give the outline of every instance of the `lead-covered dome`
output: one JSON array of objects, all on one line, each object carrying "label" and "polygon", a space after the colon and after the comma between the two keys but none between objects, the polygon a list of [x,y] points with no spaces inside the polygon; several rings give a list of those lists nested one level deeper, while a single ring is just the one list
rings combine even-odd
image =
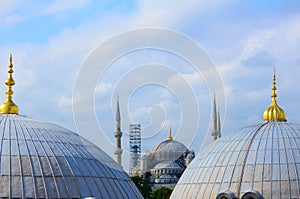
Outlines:
[{"label": "lead-covered dome", "polygon": [[190,164],[180,179],[173,192],[171,198],[196,198],[231,199],[267,199],[300,198],[300,124],[286,123],[286,117],[284,111],[277,105],[276,98],[276,78],[274,73],[272,92],[272,100],[270,108],[265,111],[264,116],[265,122],[259,124],[244,128],[232,138],[226,139],[221,138],[211,144],[209,148],[198,155]]},{"label": "lead-covered dome", "polygon": [[166,161],[171,160],[173,161],[177,159],[182,156],[183,153],[188,153],[188,150],[186,146],[180,142],[172,139],[173,140],[166,140],[156,145],[151,151],[151,153],[157,161]]},{"label": "lead-covered dome", "polygon": [[159,152],[163,152],[161,151],[168,152],[178,152],[182,153],[187,151],[188,150],[186,146],[182,143],[178,141],[174,140],[166,140],[162,142],[161,142],[154,147],[151,151],[152,153]]},{"label": "lead-covered dome", "polygon": [[300,198],[300,137],[300,125],[284,122],[270,121],[242,129],[237,135],[230,139],[220,139],[214,142],[211,146],[196,157],[190,164],[180,179],[174,190],[171,198],[217,198],[217,196],[227,198],[248,198],[245,196],[253,194],[259,198]]},{"label": "lead-covered dome", "polygon": [[153,148],[151,151],[152,154],[161,154],[165,153],[169,154],[171,153],[179,155],[177,158],[183,153],[188,151],[188,150],[185,145],[178,141],[173,139],[172,134],[172,130],[170,127],[169,136],[166,140],[159,143],[154,147]]},{"label": "lead-covered dome", "polygon": [[134,184],[127,175],[111,158],[95,145],[77,134],[59,126],[51,123],[38,121],[27,117],[14,114],[0,114],[0,197],[13,198],[83,198],[87,197],[104,198],[142,198],[142,196]]}]

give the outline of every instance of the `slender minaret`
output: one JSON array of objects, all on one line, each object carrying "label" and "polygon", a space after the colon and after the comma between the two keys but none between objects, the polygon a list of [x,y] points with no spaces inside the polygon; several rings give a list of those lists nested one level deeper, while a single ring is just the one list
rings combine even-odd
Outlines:
[{"label": "slender minaret", "polygon": [[221,126],[220,117],[219,106],[218,108],[217,121],[217,126],[218,138],[222,137],[221,136]]},{"label": "slender minaret", "polygon": [[212,140],[215,141],[218,137],[218,127],[217,122],[218,124],[217,119],[217,114],[216,101],[216,97],[214,92],[213,106],[212,109],[212,123],[211,132]]},{"label": "slender minaret", "polygon": [[121,128],[121,119],[120,115],[119,100],[119,95],[117,98],[117,106],[115,119],[116,121],[116,131],[114,132],[115,142],[116,140],[115,145],[114,153],[115,155],[115,160],[122,168],[122,162],[121,158],[122,152],[123,151],[121,147],[121,139],[122,135]]}]

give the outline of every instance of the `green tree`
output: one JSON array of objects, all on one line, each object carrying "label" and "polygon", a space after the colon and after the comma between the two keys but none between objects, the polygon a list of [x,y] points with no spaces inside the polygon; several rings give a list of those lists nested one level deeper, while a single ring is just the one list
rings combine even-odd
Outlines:
[{"label": "green tree", "polygon": [[132,176],[131,178],[144,197],[146,199],[150,199],[151,197],[152,190],[150,186],[149,187],[148,182],[147,180],[140,176]]},{"label": "green tree", "polygon": [[167,199],[171,196],[172,190],[172,189],[166,187],[162,187],[152,192],[152,199]]}]

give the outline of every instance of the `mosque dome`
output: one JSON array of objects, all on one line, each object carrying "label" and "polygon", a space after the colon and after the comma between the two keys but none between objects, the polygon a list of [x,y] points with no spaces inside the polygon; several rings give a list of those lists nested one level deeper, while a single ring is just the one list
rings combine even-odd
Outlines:
[{"label": "mosque dome", "polygon": [[159,152],[163,152],[161,151],[168,152],[178,152],[182,153],[187,151],[188,150],[186,146],[182,143],[178,141],[174,140],[166,140],[162,142],[161,142],[154,147],[151,151],[152,153]]},{"label": "mosque dome", "polygon": [[134,184],[127,175],[111,158],[95,145],[77,134],[54,124],[43,122],[15,114],[0,114],[0,145],[1,153],[0,197],[25,198],[82,198],[86,197],[107,198],[140,198],[142,197]]},{"label": "mosque dome", "polygon": [[[276,108],[262,123],[243,128],[240,132],[233,137],[229,138],[221,138],[214,142],[205,150],[198,155],[189,165],[178,182],[172,194],[171,198],[201,198],[234,199],[285,198],[300,198],[300,190],[299,186],[300,182],[300,125],[286,122],[284,111]],[[272,101],[274,107],[278,106],[275,100],[276,96],[275,89],[273,89],[272,96]],[[274,77],[273,88],[275,87],[275,79]]]},{"label": "mosque dome", "polygon": [[[12,79],[11,72],[7,81],[8,89],[6,93],[7,98],[0,108],[0,197],[3,198],[143,198],[141,194],[129,177],[109,156],[94,144],[75,133],[57,125],[46,122],[39,121],[22,115],[18,115],[18,107],[12,102]],[[12,58],[10,58],[9,71],[12,71]]]},{"label": "mosque dome", "polygon": [[219,139],[212,144],[205,152],[201,153],[192,161],[183,174],[175,188],[171,198],[216,198],[218,195],[227,191],[235,194],[236,198],[241,198],[246,192],[256,191],[265,198],[300,198],[299,188],[300,180],[298,175],[300,171],[300,125],[284,122],[269,121],[260,124],[244,128],[237,135],[230,139]]},{"label": "mosque dome", "polygon": [[170,131],[169,136],[166,141],[161,142],[154,147],[151,151],[150,154],[152,154],[155,158],[158,161],[162,161],[175,160],[179,158],[182,154],[187,152],[189,151],[187,147],[185,145],[178,141],[174,140],[171,134],[172,132],[170,128]]},{"label": "mosque dome", "polygon": [[151,151],[151,153],[162,152],[177,152],[182,153],[188,151],[187,147],[185,145],[178,141],[174,140],[172,136],[172,131],[170,127],[169,135],[167,139],[167,140],[161,142],[154,147]]}]

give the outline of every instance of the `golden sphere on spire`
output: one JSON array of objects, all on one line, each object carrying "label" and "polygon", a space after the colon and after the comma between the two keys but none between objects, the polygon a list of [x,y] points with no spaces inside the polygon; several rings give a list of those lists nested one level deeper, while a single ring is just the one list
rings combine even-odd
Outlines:
[{"label": "golden sphere on spire", "polygon": [[172,133],[172,131],[170,127],[169,134],[169,135],[167,139],[168,140],[170,141],[173,140]]},{"label": "golden sphere on spire", "polygon": [[278,106],[276,99],[277,96],[276,91],[276,78],[275,67],[274,69],[273,83],[272,90],[272,95],[271,93],[272,100],[271,105],[264,111],[263,118],[266,121],[287,121],[286,119],[286,115],[283,109]]},{"label": "golden sphere on spire", "polygon": [[15,81],[13,80],[12,73],[14,72],[12,68],[13,68],[12,60],[12,56],[10,53],[10,60],[8,72],[9,75],[5,82],[5,83],[8,87],[7,91],[6,92],[6,96],[7,96],[5,101],[0,107],[0,113],[3,114],[18,114],[18,107],[12,100],[12,96],[14,92],[12,90],[12,86],[15,85]]}]

